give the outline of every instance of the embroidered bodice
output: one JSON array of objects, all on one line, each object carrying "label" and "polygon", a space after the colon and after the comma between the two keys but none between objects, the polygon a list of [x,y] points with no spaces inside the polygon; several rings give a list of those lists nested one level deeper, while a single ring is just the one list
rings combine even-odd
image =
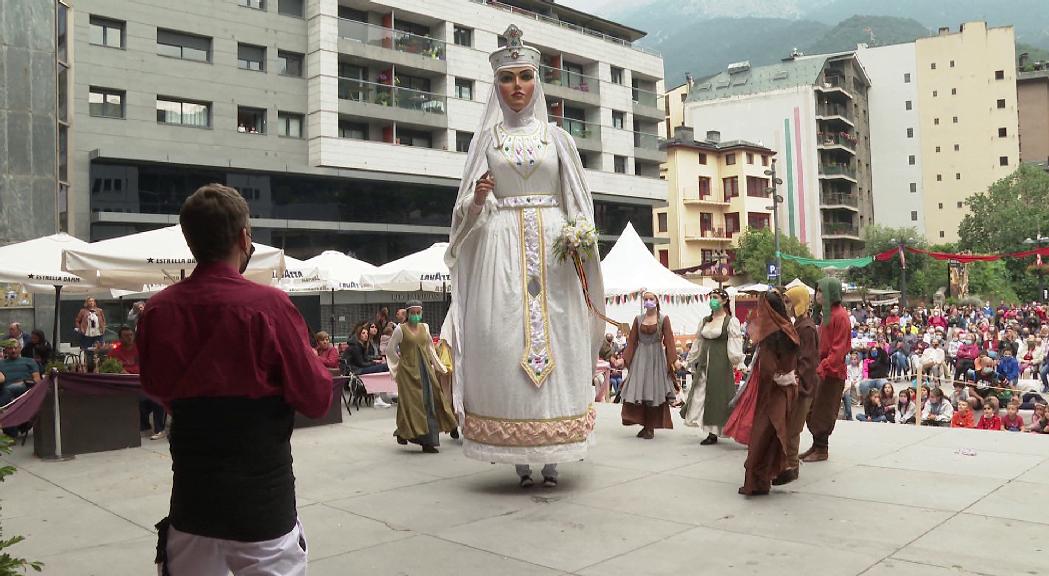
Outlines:
[{"label": "embroidered bodice", "polygon": [[559,162],[555,146],[551,138],[547,133],[551,127],[536,123],[529,127],[506,129],[501,123],[494,128],[495,142],[486,152],[490,172],[496,183],[494,193],[496,198],[531,195],[560,195],[560,183]]}]

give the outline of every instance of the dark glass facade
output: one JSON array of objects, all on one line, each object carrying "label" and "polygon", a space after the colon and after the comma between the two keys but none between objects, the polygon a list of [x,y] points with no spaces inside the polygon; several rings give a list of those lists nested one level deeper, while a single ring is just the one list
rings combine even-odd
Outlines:
[{"label": "dark glass facade", "polygon": [[[238,189],[247,201],[253,218],[291,220],[448,227],[457,189],[453,187],[296,174],[253,172],[190,166],[96,162],[91,165],[91,212],[105,212],[176,215],[185,199],[201,185],[218,182]],[[313,230],[302,228],[279,229],[256,226],[253,234],[257,241],[284,249],[288,255],[302,259],[314,256],[325,250],[338,250],[377,265],[426,248],[435,242],[447,241],[447,235],[425,233]],[[642,237],[652,236],[651,206],[599,201],[595,202],[595,220],[600,233],[617,236],[630,221]],[[91,241],[115,237],[151,229],[156,225],[95,222],[91,229]],[[602,255],[610,247],[602,243]]]}]

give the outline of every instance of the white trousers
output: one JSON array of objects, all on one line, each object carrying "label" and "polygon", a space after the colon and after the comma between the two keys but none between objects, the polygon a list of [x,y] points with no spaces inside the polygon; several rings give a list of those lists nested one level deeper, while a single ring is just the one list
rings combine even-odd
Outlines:
[{"label": "white trousers", "polygon": [[[226,576],[231,572],[236,576],[305,576],[307,572],[307,553],[304,533],[298,520],[295,526],[288,534],[275,539],[257,542],[242,542],[199,536],[179,531],[173,527],[169,528],[167,543],[168,571],[171,576]],[[158,574],[162,573],[158,565]]]}]

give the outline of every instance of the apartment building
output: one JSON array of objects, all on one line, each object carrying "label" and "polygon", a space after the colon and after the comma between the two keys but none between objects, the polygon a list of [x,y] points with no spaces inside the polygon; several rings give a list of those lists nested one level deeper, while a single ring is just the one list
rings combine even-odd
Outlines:
[{"label": "apartment building", "polygon": [[[740,140],[722,141],[720,132],[708,131],[704,140],[696,141],[692,127],[678,126],[664,145],[667,155],[664,175],[668,186],[668,206],[654,210],[655,253],[663,264],[672,269],[694,268],[718,262],[724,255],[730,270],[741,233],[749,228],[770,228],[772,223],[771,201],[769,192],[770,178],[765,171],[770,169],[775,152],[765,146]],[[701,276],[713,270],[699,270]]]},{"label": "apartment building", "polygon": [[684,104],[684,123],[696,130],[716,129],[723,133],[776,151],[779,161],[778,176],[782,181],[781,232],[794,236],[807,245],[818,258],[847,258],[860,255],[863,247],[862,233],[873,217],[869,116],[867,97],[870,81],[853,52],[806,57],[795,52],[777,64],[753,68],[746,62],[731,65],[721,73],[695,82]]},{"label": "apartment building", "polygon": [[1021,162],[1049,163],[1049,70],[1042,69],[1017,73],[1017,90],[1019,149]]},{"label": "apartment building", "polygon": [[665,138],[669,140],[674,137],[674,132],[677,127],[684,125],[684,103],[688,96],[689,91],[693,83],[691,75],[688,73],[686,82],[676,87],[670,89],[663,95],[665,116],[664,122],[665,128]]},{"label": "apartment building", "polygon": [[941,28],[936,36],[917,40],[914,44],[918,71],[917,82],[921,140],[925,234],[930,242],[943,243],[957,241],[959,224],[968,210],[964,203],[969,196],[985,190],[996,181],[1009,175],[1019,167],[1019,151],[1015,39],[1013,27],[988,28],[984,22],[968,22],[953,33],[947,28]]},{"label": "apartment building", "polygon": [[629,222],[651,239],[652,207],[666,201],[666,184],[657,176],[665,154],[660,148],[662,57],[632,44],[645,33],[544,0],[187,0],[174,4],[160,0],[78,0],[74,12],[75,65],[69,204],[63,216],[73,234],[97,240],[173,223],[182,200],[201,183],[222,182],[240,189],[250,203],[256,240],[282,247],[292,256],[309,256],[329,248],[375,262],[386,261],[445,239],[469,141],[480,121],[493,76],[487,56],[500,45],[499,35],[512,23],[524,31],[524,42],[543,51],[542,75],[551,119],[575,136],[594,196],[598,227],[614,237]]}]

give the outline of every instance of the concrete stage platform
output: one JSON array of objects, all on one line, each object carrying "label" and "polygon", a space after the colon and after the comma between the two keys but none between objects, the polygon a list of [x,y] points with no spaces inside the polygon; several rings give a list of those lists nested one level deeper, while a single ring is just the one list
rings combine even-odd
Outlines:
[{"label": "concrete stage platform", "polygon": [[[600,404],[597,445],[585,462],[562,465],[559,488],[520,490],[511,467],[466,460],[457,443],[442,435],[441,455],[425,455],[416,448],[397,446],[392,436],[395,409],[366,409],[335,425],[296,430],[293,439],[300,512],[310,546],[310,575],[531,576],[566,574],[605,576],[762,574],[908,576],[1049,574],[1049,437],[1027,434],[841,422],[832,438],[831,461],[803,466],[800,481],[759,500],[737,496],[746,449],[730,442],[700,447],[698,431],[680,426],[649,441],[634,438],[638,429],[620,427],[618,405]],[[166,441],[145,441],[142,448],[80,456],[70,462],[46,463],[32,457],[31,442],[6,459],[21,469],[0,488],[4,534],[28,537],[10,552],[46,562],[45,574],[67,576],[136,576],[155,574],[153,525],[166,513],[171,468]]]}]

